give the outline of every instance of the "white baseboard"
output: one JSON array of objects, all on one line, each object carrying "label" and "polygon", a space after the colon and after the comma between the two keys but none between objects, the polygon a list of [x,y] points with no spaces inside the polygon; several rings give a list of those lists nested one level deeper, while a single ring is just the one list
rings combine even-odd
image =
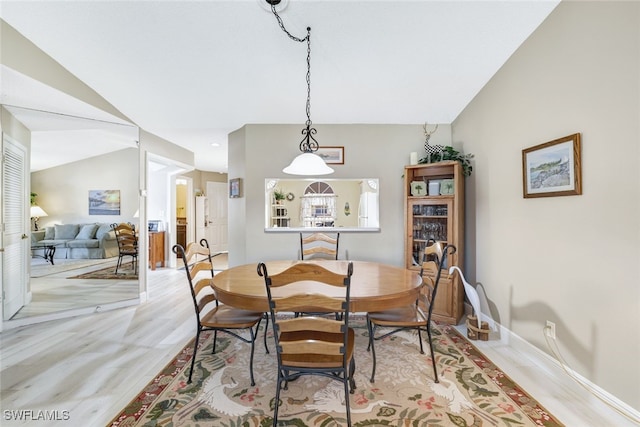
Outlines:
[{"label": "white baseboard", "polygon": [[[533,362],[543,370],[556,376],[563,375],[568,377],[569,381],[574,381],[565,371],[559,361],[502,325],[497,323],[496,324],[499,330],[500,342],[526,354]],[[640,412],[607,391],[603,389],[575,371],[567,366],[566,370],[596,396],[615,410],[622,413],[628,414],[631,418],[640,419]]]}]

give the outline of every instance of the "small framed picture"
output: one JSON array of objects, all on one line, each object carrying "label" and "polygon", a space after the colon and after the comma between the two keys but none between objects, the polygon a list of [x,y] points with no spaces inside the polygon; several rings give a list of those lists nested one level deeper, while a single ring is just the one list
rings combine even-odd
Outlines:
[{"label": "small framed picture", "polygon": [[411,195],[414,196],[426,196],[427,194],[427,184],[423,181],[413,181],[410,183],[411,191]]},{"label": "small framed picture", "polygon": [[571,135],[522,150],[523,178],[523,194],[524,198],[576,195],[582,194],[581,181],[581,146],[580,133]]},{"label": "small framed picture", "polygon": [[440,189],[440,194],[443,195],[453,195],[455,191],[455,184],[454,179],[443,179],[441,180]]},{"label": "small framed picture", "polygon": [[232,198],[237,198],[242,197],[242,179],[240,178],[236,178],[234,179],[230,179],[229,182],[229,197]]},{"label": "small framed picture", "polygon": [[315,153],[319,156],[328,164],[344,164],[344,146],[323,146],[318,149]]}]

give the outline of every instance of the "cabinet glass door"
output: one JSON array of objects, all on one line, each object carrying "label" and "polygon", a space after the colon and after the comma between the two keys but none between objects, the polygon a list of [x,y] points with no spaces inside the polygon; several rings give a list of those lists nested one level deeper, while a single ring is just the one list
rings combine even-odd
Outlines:
[{"label": "cabinet glass door", "polygon": [[412,252],[411,266],[420,266],[423,256],[425,248],[429,240],[434,240],[444,245],[453,240],[452,231],[452,202],[449,200],[415,200],[410,203],[408,214],[408,224],[411,224],[412,229],[412,233],[410,237]]}]

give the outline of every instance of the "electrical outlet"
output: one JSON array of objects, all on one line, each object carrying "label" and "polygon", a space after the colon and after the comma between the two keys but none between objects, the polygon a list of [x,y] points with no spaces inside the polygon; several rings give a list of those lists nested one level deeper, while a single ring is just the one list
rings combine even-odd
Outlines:
[{"label": "electrical outlet", "polygon": [[545,332],[547,336],[555,340],[556,338],[556,324],[548,320],[546,322]]}]

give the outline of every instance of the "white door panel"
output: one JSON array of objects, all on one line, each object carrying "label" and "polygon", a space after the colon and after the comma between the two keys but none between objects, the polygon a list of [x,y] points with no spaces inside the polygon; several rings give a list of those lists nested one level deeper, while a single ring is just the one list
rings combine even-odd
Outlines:
[{"label": "white door panel", "polygon": [[2,266],[3,319],[8,321],[25,303],[25,291],[27,287],[27,259],[28,243],[26,231],[26,187],[25,183],[26,169],[26,151],[24,147],[4,135],[3,140],[2,185],[2,221],[4,225],[4,230],[2,234],[2,246],[4,250],[1,254]]},{"label": "white door panel", "polygon": [[227,183],[213,182],[207,182],[207,188],[208,210],[209,215],[208,222],[205,232],[211,247],[212,252],[228,251],[228,215],[227,210],[228,206]]}]

